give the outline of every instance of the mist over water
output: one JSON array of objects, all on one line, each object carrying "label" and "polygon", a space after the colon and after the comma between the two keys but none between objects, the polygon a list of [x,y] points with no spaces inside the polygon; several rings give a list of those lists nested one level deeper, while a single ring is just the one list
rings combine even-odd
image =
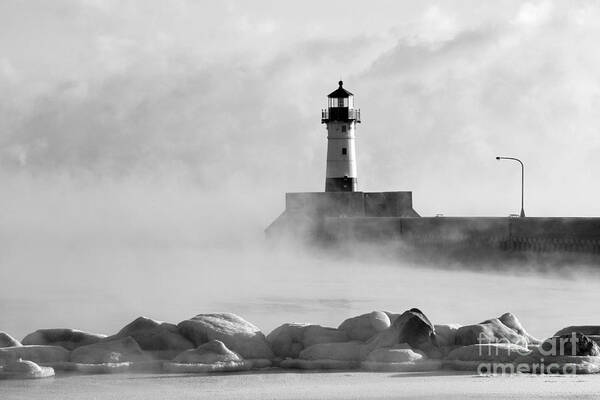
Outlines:
[{"label": "mist over water", "polygon": [[[289,242],[277,247],[265,241],[263,230],[284,206],[271,204],[265,197],[273,194],[248,190],[245,197],[236,196],[235,191],[205,191],[187,178],[145,180],[93,180],[66,178],[57,179],[33,177],[13,181],[1,202],[4,210],[0,278],[3,288],[0,294],[0,328],[19,338],[38,328],[68,327],[108,334],[114,333],[139,315],[176,323],[198,313],[235,312],[257,325],[266,333],[284,322],[309,322],[335,327],[346,318],[374,310],[400,312],[413,307],[421,308],[434,323],[476,323],[509,311],[515,313],[532,334],[545,338],[566,325],[593,323],[600,285],[597,272],[581,265],[542,274],[526,265],[486,265],[486,261],[464,268],[454,263],[414,263],[385,248],[355,249],[353,253],[326,251]],[[31,187],[35,187],[36,196],[31,196]]]}]

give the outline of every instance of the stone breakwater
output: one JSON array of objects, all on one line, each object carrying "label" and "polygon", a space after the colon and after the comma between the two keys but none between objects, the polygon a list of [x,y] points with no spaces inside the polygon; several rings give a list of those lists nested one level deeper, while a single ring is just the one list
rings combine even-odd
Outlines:
[{"label": "stone breakwater", "polygon": [[517,317],[509,313],[471,325],[434,325],[420,309],[413,308],[399,314],[381,311],[375,311],[346,319],[336,328],[309,324],[285,323],[265,336],[257,326],[232,313],[201,314],[176,324],[140,317],[110,336],[71,329],[39,329],[19,341],[4,332],[0,332],[0,378],[26,379],[54,376],[55,370],[85,373],[114,373],[130,371],[141,371],[175,373],[201,373],[235,371],[271,368],[321,370],[360,369],[374,371],[429,371],[441,369],[468,370],[480,373],[600,373],[600,325],[566,327],[542,342],[528,334]]}]

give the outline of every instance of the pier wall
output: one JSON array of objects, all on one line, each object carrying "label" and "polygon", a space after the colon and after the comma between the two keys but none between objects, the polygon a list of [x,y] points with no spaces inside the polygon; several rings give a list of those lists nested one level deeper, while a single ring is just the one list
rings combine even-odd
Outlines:
[{"label": "pier wall", "polygon": [[326,218],[323,225],[323,231],[326,236],[338,241],[354,241],[370,243],[389,241],[402,241],[408,244],[416,245],[470,248],[492,248],[504,250],[561,251],[575,251],[600,253],[600,218],[529,217],[525,218],[493,217],[432,217],[410,218],[363,218]]},{"label": "pier wall", "polygon": [[543,252],[550,251],[564,251],[600,253],[600,218],[568,217],[421,217],[412,207],[412,192],[398,191],[394,192],[315,192],[286,194],[286,209],[266,230],[268,238],[290,236],[297,239],[319,243],[346,242],[382,243],[396,241],[417,247],[422,246],[430,249],[453,248],[467,249],[526,250]]}]

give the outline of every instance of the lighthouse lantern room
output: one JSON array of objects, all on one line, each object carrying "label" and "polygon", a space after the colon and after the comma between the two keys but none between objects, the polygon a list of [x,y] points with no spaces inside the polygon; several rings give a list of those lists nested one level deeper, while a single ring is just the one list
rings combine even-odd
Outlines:
[{"label": "lighthouse lantern room", "polygon": [[357,190],[357,174],[355,141],[356,123],[360,123],[360,109],[354,109],[354,95],[343,88],[343,82],[339,80],[339,88],[328,95],[328,108],[323,110],[321,122],[326,124],[328,136],[326,177],[325,192],[332,192],[346,191],[352,192]]}]

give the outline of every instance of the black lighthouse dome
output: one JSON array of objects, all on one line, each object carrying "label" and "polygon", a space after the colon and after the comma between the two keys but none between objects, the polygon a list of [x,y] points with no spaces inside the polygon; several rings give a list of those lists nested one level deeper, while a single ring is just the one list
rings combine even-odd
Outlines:
[{"label": "black lighthouse dome", "polygon": [[340,80],[338,89],[337,89],[328,95],[328,98],[347,98],[352,96],[354,95],[350,92],[343,88],[343,82],[344,81]]}]

